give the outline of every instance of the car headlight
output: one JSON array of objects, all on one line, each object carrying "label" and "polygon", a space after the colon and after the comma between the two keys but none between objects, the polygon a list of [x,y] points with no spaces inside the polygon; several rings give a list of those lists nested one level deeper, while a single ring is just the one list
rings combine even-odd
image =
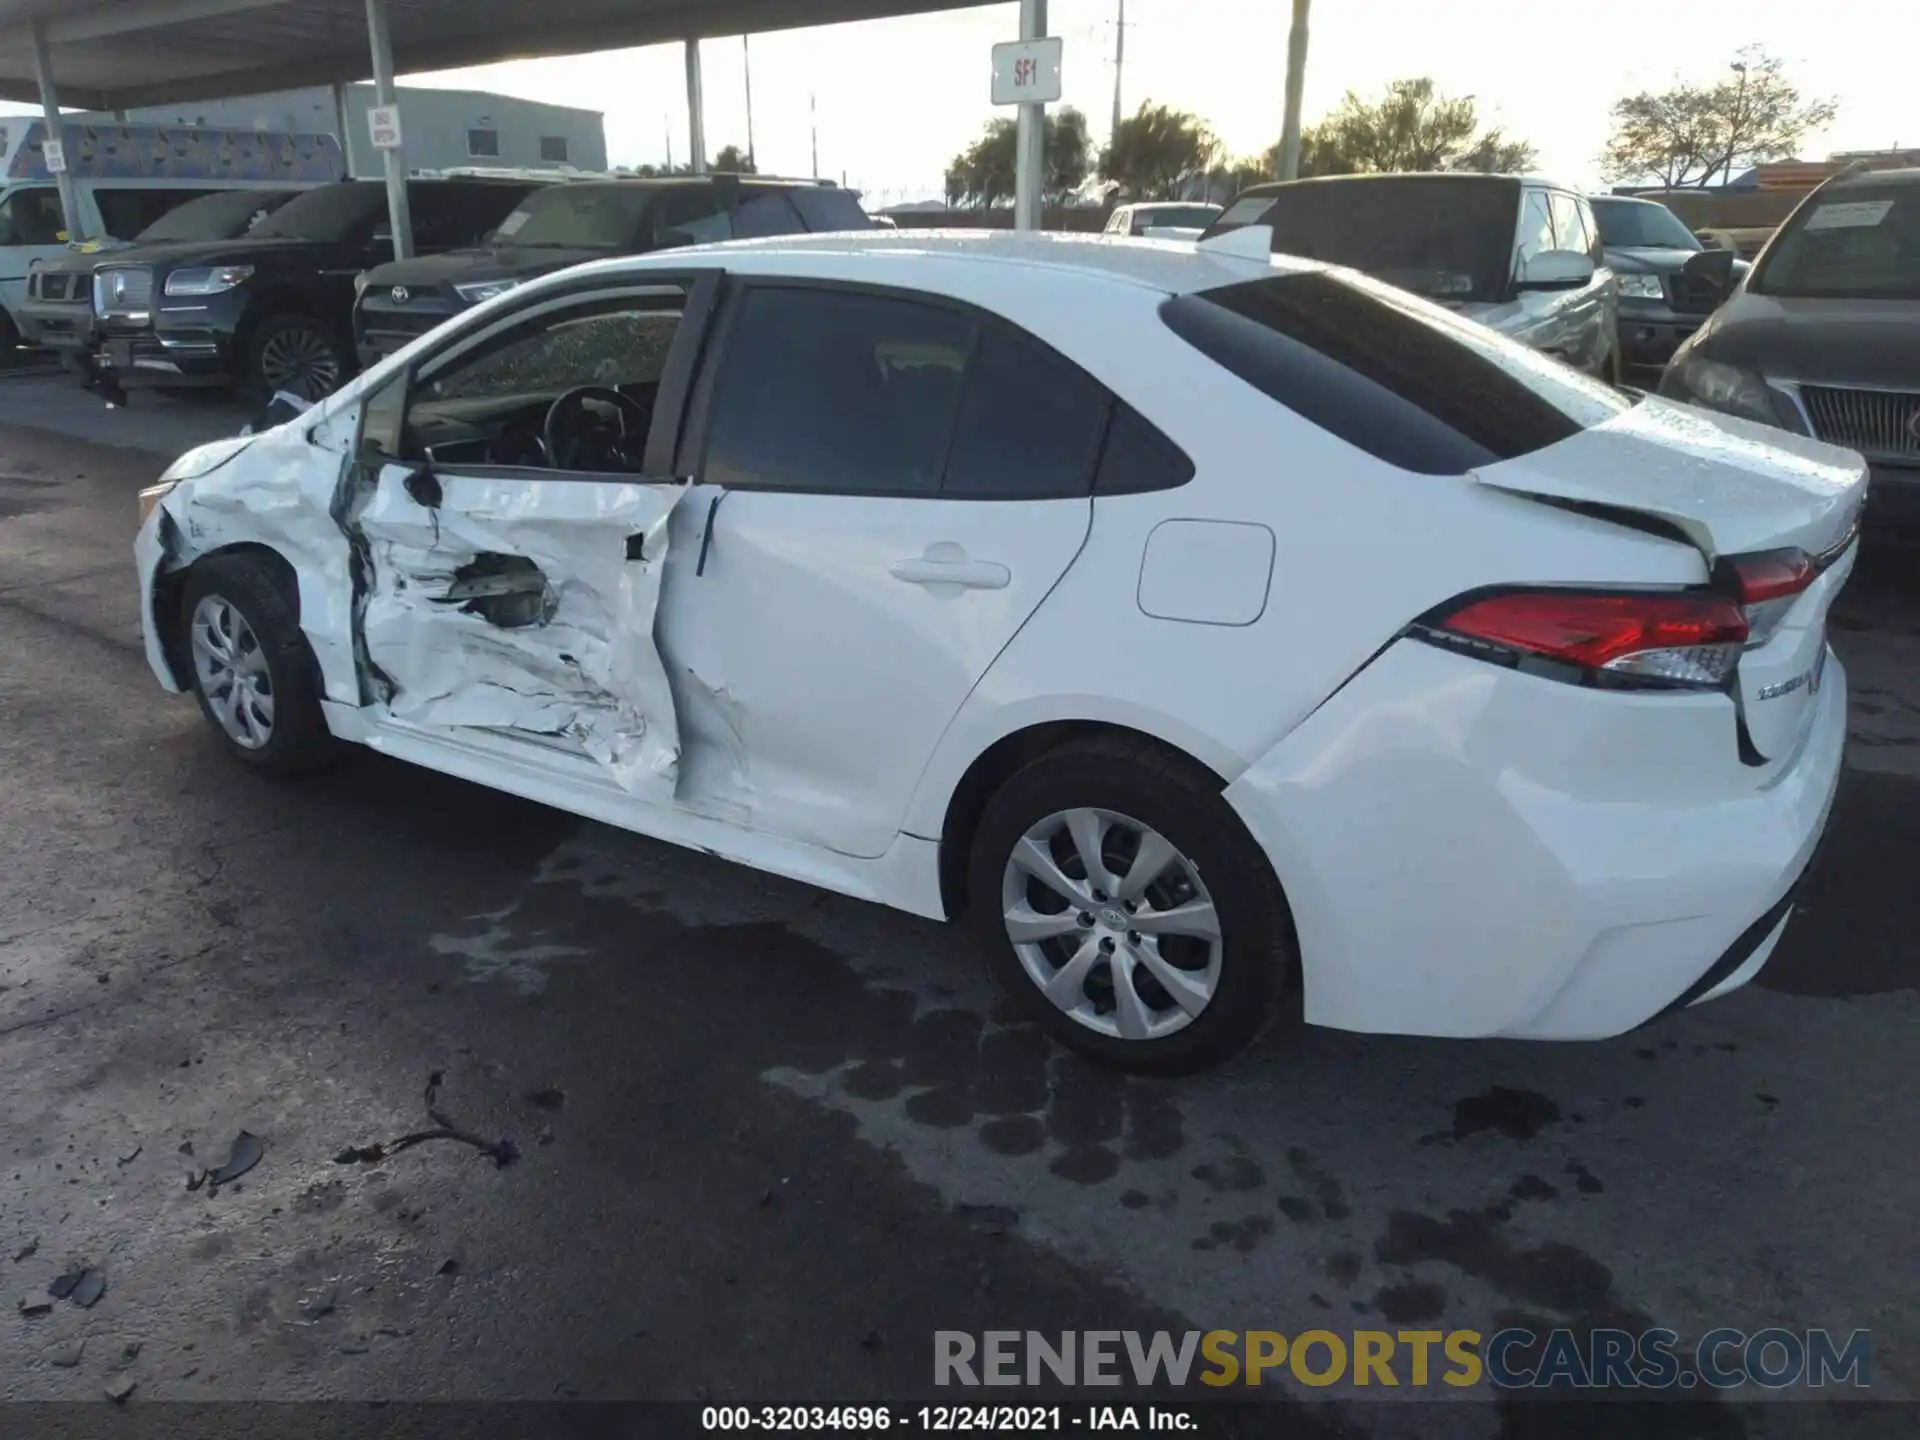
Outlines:
[{"label": "car headlight", "polygon": [[1781,424],[1770,391],[1760,374],[1720,362],[1701,358],[1680,357],[1669,369],[1661,390],[1671,398],[1690,399],[1708,408],[1773,425]]},{"label": "car headlight", "polygon": [[245,282],[254,272],[252,266],[220,266],[179,269],[170,274],[165,282],[164,292],[168,297],[209,296],[225,292]]},{"label": "car headlight", "polygon": [[1660,300],[1664,298],[1664,291],[1661,279],[1658,275],[1646,274],[1623,274],[1618,276],[1621,297]]},{"label": "car headlight", "polygon": [[493,280],[458,284],[453,287],[462,300],[470,304],[477,304],[517,287],[521,282],[516,279],[497,279]]}]

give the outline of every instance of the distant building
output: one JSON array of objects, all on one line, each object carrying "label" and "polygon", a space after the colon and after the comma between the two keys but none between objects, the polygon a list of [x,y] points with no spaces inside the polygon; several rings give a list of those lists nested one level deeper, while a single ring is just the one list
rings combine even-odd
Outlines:
[{"label": "distant building", "polygon": [[[406,160],[411,169],[443,169],[465,166],[537,168],[568,166],[588,172],[608,169],[603,117],[600,112],[532,101],[485,92],[401,87],[397,92]],[[323,87],[224,100],[131,109],[124,113],[125,122],[201,128],[332,134],[340,137],[350,176],[376,178],[382,173],[381,156],[371,145],[366,116],[375,99],[371,84],[345,85],[337,107],[334,91]],[[67,118],[107,122],[118,117],[95,114]]]}]

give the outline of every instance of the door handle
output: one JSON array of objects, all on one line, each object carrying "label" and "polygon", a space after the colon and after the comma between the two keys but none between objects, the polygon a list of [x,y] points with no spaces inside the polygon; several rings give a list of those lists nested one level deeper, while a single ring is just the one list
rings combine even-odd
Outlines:
[{"label": "door handle", "polygon": [[927,587],[936,594],[945,589],[950,593],[962,589],[1004,589],[1010,583],[1011,573],[1008,567],[996,563],[969,559],[962,548],[949,542],[943,542],[929,547],[924,556],[897,561],[889,567],[889,573],[898,580]]}]

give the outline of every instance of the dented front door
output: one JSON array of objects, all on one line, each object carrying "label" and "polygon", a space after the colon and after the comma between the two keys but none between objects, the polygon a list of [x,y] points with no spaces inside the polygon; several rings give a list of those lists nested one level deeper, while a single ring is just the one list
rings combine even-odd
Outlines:
[{"label": "dented front door", "polygon": [[689,308],[689,286],[629,283],[620,291],[594,291],[504,317],[486,336],[423,365],[402,398],[375,399],[369,414],[394,416],[384,440],[363,446],[362,477],[345,520],[359,557],[356,640],[385,722],[453,741],[519,742],[532,763],[591,773],[637,798],[661,804],[673,799],[679,740],[670,690],[652,637],[670,516],[685,491],[655,457],[669,455],[684,388],[671,379],[689,370],[692,357],[675,358],[706,312]]}]

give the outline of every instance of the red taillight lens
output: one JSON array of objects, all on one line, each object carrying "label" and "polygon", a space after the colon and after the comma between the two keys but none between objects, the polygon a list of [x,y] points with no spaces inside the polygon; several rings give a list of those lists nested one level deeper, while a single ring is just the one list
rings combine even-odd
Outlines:
[{"label": "red taillight lens", "polygon": [[1699,686],[1720,685],[1731,674],[1749,634],[1747,620],[1736,600],[1713,593],[1594,593],[1530,590],[1501,592],[1470,601],[1432,626],[1437,632],[1576,667],[1655,682]]},{"label": "red taillight lens", "polygon": [[1742,604],[1751,605],[1799,594],[1811,585],[1818,571],[1814,562],[1804,551],[1794,548],[1727,558],[1723,563],[1727,583]]}]

